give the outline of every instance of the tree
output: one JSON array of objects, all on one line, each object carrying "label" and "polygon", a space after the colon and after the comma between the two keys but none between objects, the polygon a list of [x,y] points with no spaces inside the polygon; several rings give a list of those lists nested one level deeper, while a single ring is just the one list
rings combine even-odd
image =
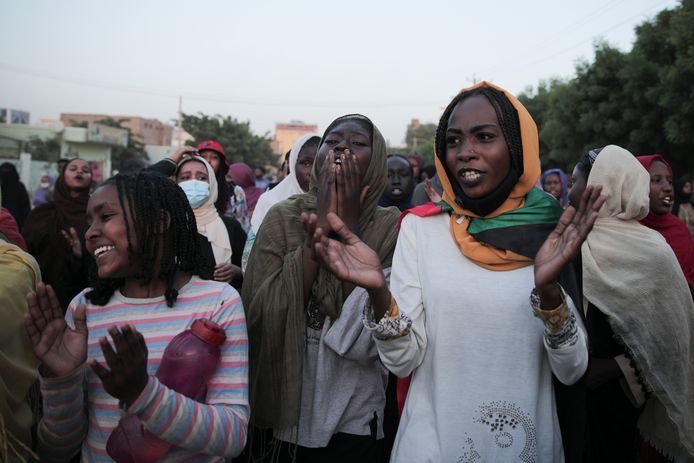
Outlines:
[{"label": "tree", "polygon": [[411,153],[415,153],[422,157],[424,161],[424,165],[434,165],[434,146],[437,124],[431,123],[423,123],[415,126],[411,124],[407,127],[406,138],[407,152]]},{"label": "tree", "polygon": [[595,43],[595,61],[578,63],[574,77],[541,82],[536,91],[529,90],[519,96],[534,117],[540,129],[541,155],[544,163],[558,163],[569,168],[587,149],[616,143],[637,155],[657,153],[665,154],[677,174],[694,170],[694,103],[694,27],[694,0],[683,0],[676,8],[661,11],[654,19],[637,26],[635,43],[631,50],[623,52],[603,42]]},{"label": "tree", "polygon": [[54,162],[58,160],[60,156],[60,145],[56,138],[42,139],[37,136],[31,136],[25,143],[24,150],[32,155],[33,160],[50,162]]},{"label": "tree", "polygon": [[216,140],[224,147],[229,163],[243,162],[253,167],[278,164],[278,157],[272,152],[270,135],[267,133],[262,136],[255,135],[250,131],[250,122],[240,122],[236,119],[229,116],[224,117],[220,115],[210,116],[198,112],[199,115],[183,114],[183,128],[194,137],[195,142],[189,143],[192,145],[204,140]]}]

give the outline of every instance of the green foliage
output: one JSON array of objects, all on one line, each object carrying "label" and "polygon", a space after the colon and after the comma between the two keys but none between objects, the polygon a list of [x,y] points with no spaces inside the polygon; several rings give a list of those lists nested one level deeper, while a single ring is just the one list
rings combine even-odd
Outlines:
[{"label": "green foliage", "polygon": [[37,136],[31,136],[25,143],[24,150],[32,155],[32,160],[51,162],[57,161],[60,156],[60,145],[56,137],[44,140]]},{"label": "green foliage", "polygon": [[183,114],[183,128],[194,137],[195,142],[188,143],[192,145],[204,140],[216,140],[223,146],[229,163],[244,162],[252,167],[278,164],[278,158],[272,151],[269,133],[262,136],[255,135],[250,131],[250,122],[240,122],[236,119],[229,116],[224,117],[220,115],[210,116],[198,112],[198,115]]},{"label": "green foliage", "polygon": [[416,127],[408,126],[406,137],[407,153],[415,153],[422,157],[424,161],[424,165],[434,165],[434,143],[437,124],[431,123],[424,123]]},{"label": "green foliage", "polygon": [[636,155],[662,153],[670,160],[677,173],[694,171],[694,51],[694,0],[684,0],[674,9],[661,11],[653,20],[644,22],[636,28],[636,39],[631,51],[623,52],[601,41],[595,44],[595,58],[592,63],[584,62],[578,64],[573,79],[556,79],[540,83],[536,90],[531,89],[519,96],[537,122],[540,130],[540,152],[544,166],[555,165],[570,169],[581,154],[590,148],[612,144],[623,146]]}]

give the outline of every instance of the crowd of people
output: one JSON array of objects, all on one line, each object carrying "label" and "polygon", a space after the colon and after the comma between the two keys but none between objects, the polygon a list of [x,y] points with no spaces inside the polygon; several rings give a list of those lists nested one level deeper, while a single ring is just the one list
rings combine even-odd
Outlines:
[{"label": "crowd of people", "polygon": [[[12,163],[1,165],[3,210],[0,216],[0,300],[3,306],[0,351],[0,461],[111,461],[119,455],[116,434],[125,431],[142,453],[155,442],[165,442],[163,461],[323,462],[694,462],[694,212],[691,181],[684,175],[678,181],[664,155],[637,156],[612,144],[578,155],[570,175],[558,168],[541,170],[537,127],[530,113],[510,92],[484,81],[457,94],[443,111],[436,131],[434,166],[425,166],[422,157],[390,153],[376,124],[360,113],[337,117],[323,133],[301,136],[285,156],[278,182],[265,182],[263,172],[242,163],[230,164],[226,152],[235,149],[210,139],[182,149],[152,166],[118,174],[95,185],[88,162],[77,158],[64,161],[56,180],[46,173],[32,203]],[[170,345],[200,318],[215,326],[220,358],[201,395],[192,397],[167,383],[160,374]],[[185,381],[196,381],[189,371],[175,371]]]}]

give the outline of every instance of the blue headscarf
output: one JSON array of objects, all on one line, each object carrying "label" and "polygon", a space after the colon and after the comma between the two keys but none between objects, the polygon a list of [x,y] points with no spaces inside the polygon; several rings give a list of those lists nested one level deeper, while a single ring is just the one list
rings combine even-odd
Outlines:
[{"label": "blue headscarf", "polygon": [[560,204],[562,208],[566,208],[569,204],[568,191],[568,186],[567,177],[563,170],[556,168],[544,171],[541,176],[541,186],[544,191],[544,184],[547,177],[552,174],[558,174],[560,178],[560,181],[562,188],[561,196],[559,200]]}]

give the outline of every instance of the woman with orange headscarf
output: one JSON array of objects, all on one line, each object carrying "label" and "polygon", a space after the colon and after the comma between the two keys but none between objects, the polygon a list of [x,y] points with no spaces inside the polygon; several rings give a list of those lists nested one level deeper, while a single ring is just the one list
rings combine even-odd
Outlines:
[{"label": "woman with orange headscarf", "polygon": [[369,290],[373,310],[365,311],[364,325],[372,330],[381,359],[388,369],[400,377],[413,374],[392,455],[391,462],[456,461],[535,461],[544,462],[581,461],[582,415],[577,411],[568,418],[576,427],[571,431],[562,424],[561,395],[571,391],[565,387],[581,380],[588,366],[588,351],[574,278],[566,272],[593,223],[604,200],[598,187],[585,192],[578,211],[571,206],[565,213],[553,198],[534,187],[540,175],[537,128],[532,118],[515,97],[486,81],[461,92],[449,105],[440,119],[436,139],[436,167],[444,188],[443,201],[413,209],[402,221],[388,288],[374,253],[357,236],[346,231],[337,216],[329,216],[331,228],[341,236],[339,240],[317,230],[316,251],[333,272]]}]

